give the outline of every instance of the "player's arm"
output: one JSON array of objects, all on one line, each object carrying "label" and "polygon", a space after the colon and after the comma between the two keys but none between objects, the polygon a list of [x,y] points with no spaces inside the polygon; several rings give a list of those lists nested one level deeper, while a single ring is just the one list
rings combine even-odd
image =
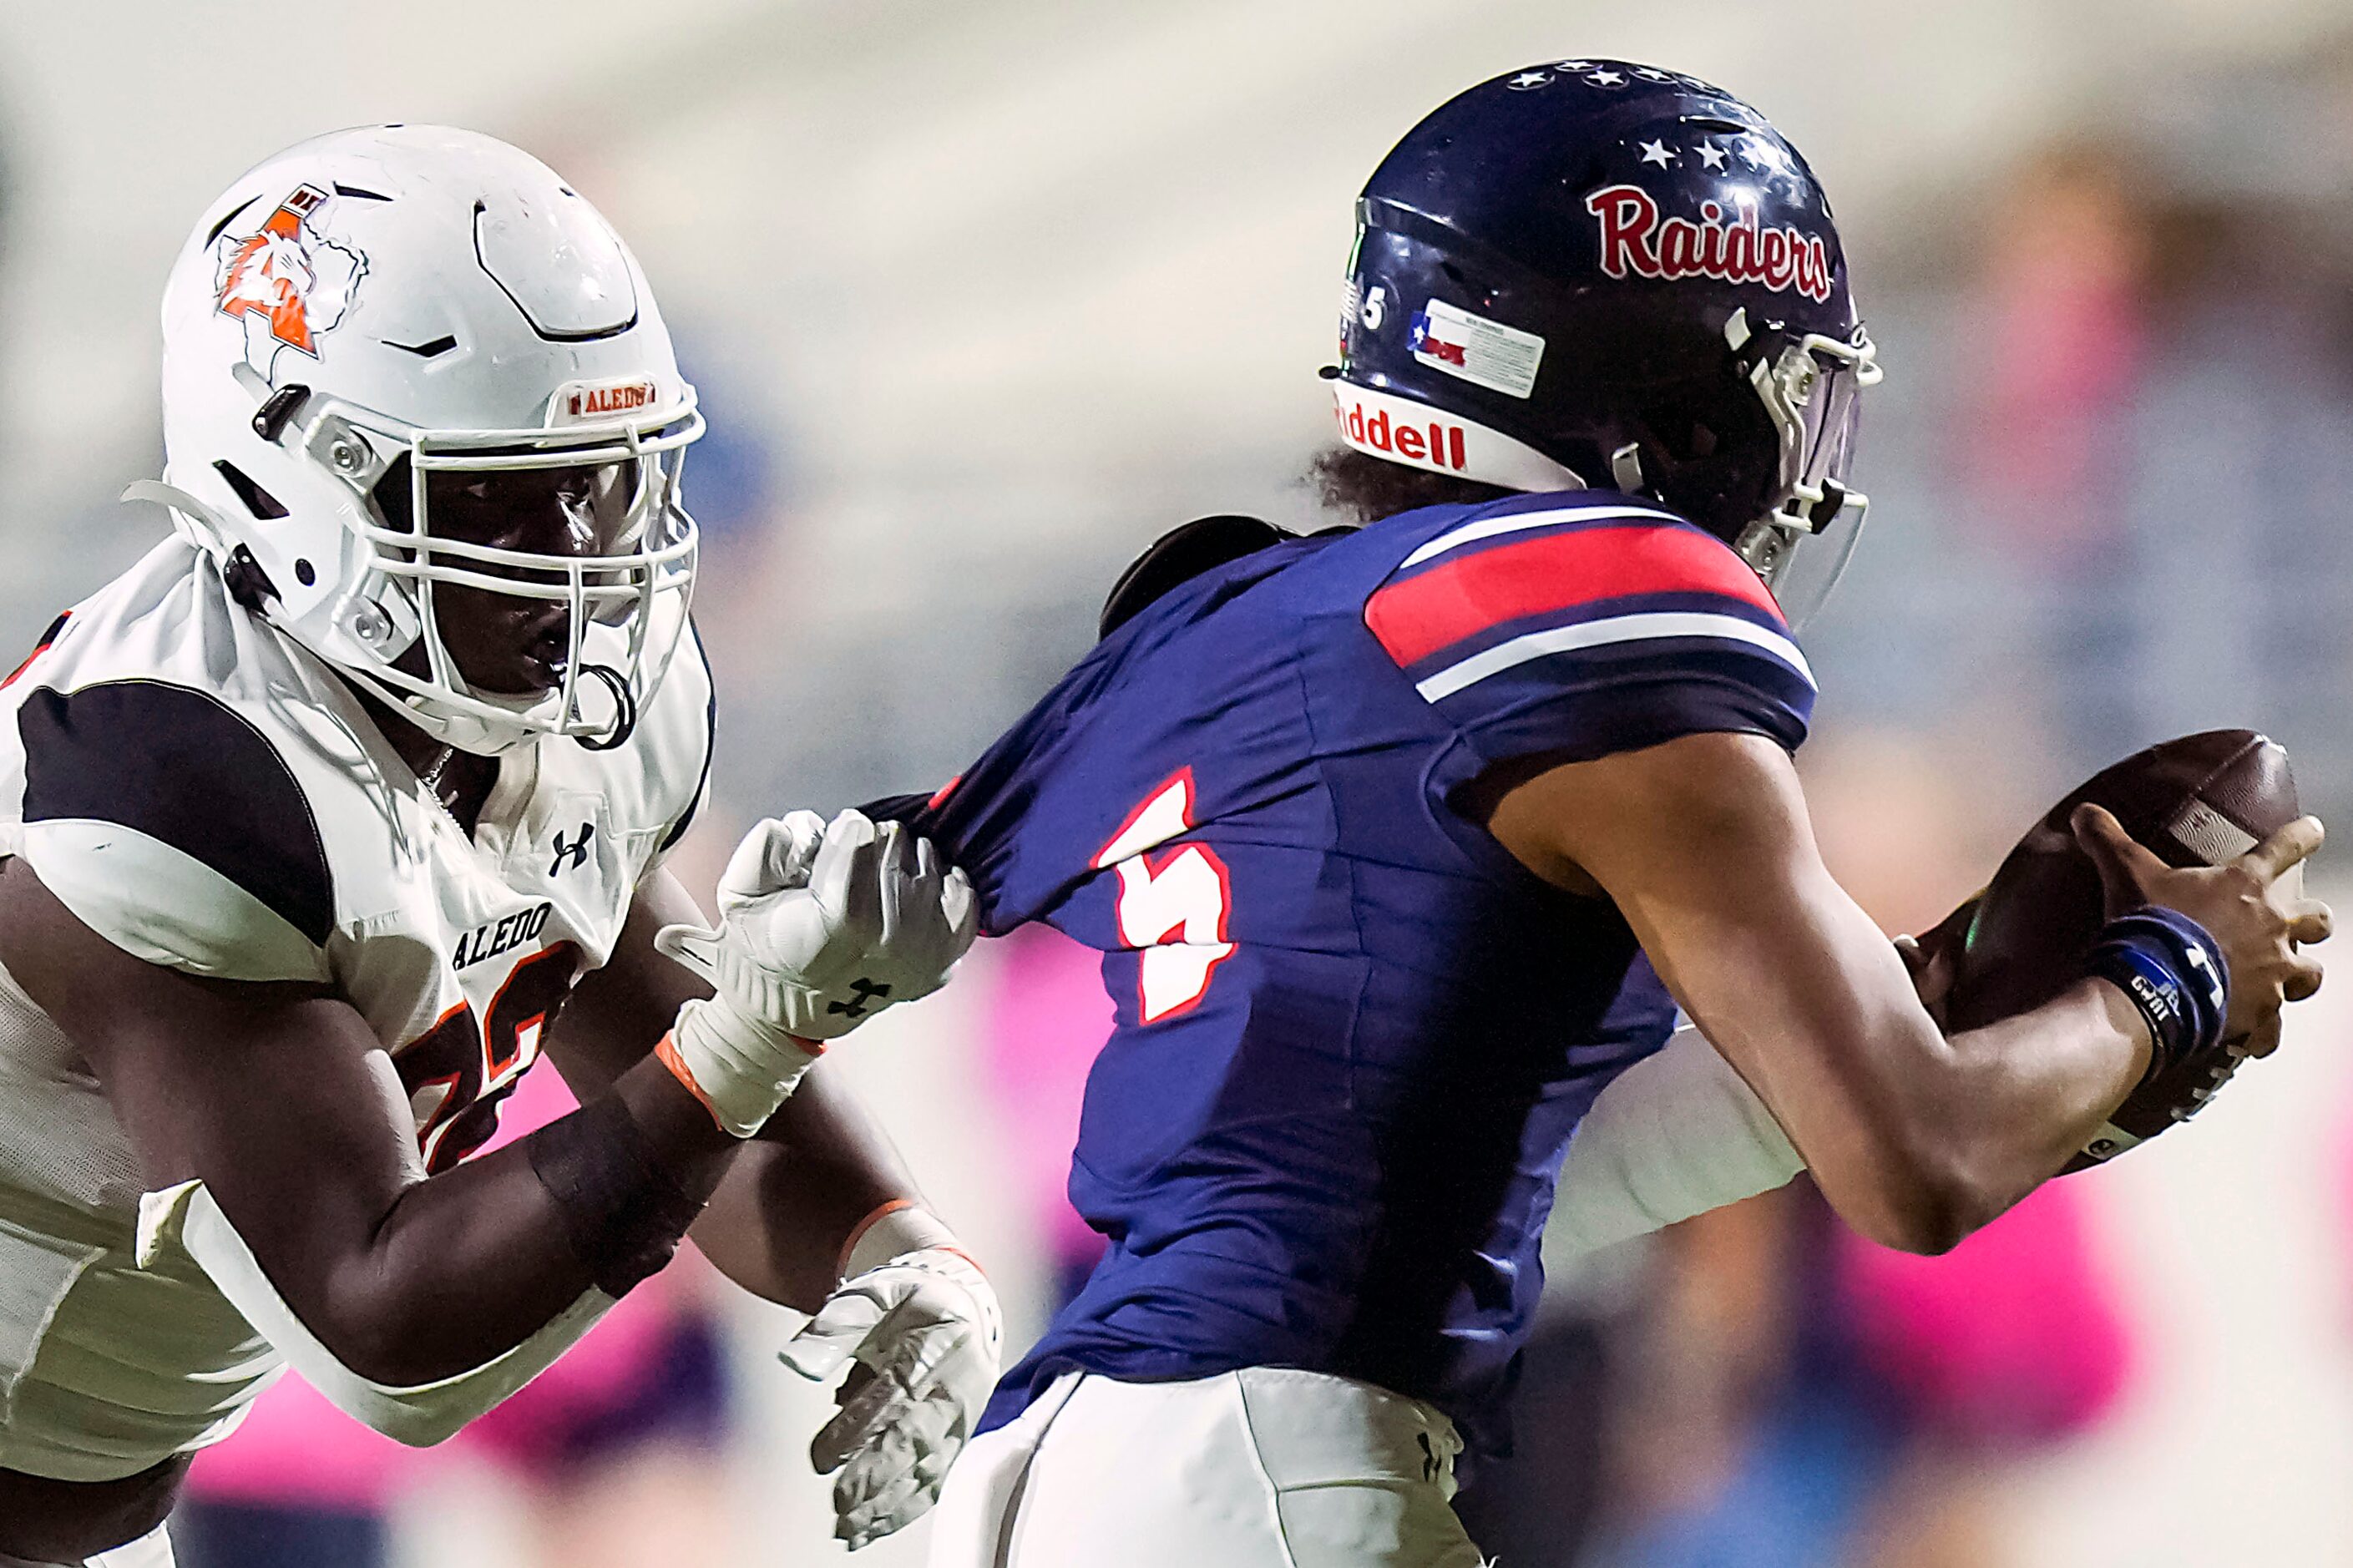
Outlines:
[{"label": "player's arm", "polygon": [[[737,856],[748,891],[720,930],[689,931],[680,944],[725,977],[719,995],[681,1007],[662,1049],[581,1108],[498,1153],[427,1180],[417,1163],[406,1098],[363,1019],[320,980],[220,980],[132,953],[132,947],[225,953],[218,929],[237,921],[241,889],[128,828],[95,836],[44,829],[0,873],[0,958],[28,994],[87,1053],[157,1190],[142,1204],[141,1261],[191,1259],[311,1381],[350,1413],[407,1442],[437,1442],[543,1369],[612,1302],[665,1261],[747,1135],[786,1098],[814,1056],[798,1031],[851,974],[886,973],[917,995],[916,971],[935,985],[970,932],[903,837],[858,820],[833,826],[762,824]],[[100,936],[81,912],[111,920],[101,849],[211,894],[177,900],[177,918]],[[160,880],[149,891],[168,904],[174,890]]]},{"label": "player's arm", "polygon": [[[891,1142],[849,1089],[819,1066],[746,1143],[691,1232],[692,1241],[731,1280],[754,1294],[817,1315],[781,1353],[787,1365],[812,1380],[827,1378],[853,1358],[858,1365],[841,1389],[841,1411],[813,1437],[810,1456],[818,1471],[836,1474],[837,1534],[855,1547],[899,1529],[928,1510],[995,1383],[1002,1351],[1001,1316],[989,1282],[924,1204]],[[553,1033],[549,1053],[584,1100],[630,1079],[671,1015],[712,988],[665,953],[659,933],[702,923],[702,912],[672,875],[659,870],[643,883],[610,960],[583,983]]]},{"label": "player's arm", "polygon": [[[614,1297],[659,1267],[723,1173],[737,1145],[658,1062],[628,1076],[594,1105],[505,1149],[429,1180],[422,1178],[407,1107],[383,1052],[357,1012],[317,984],[209,980],[134,957],[85,926],[20,856],[0,868],[0,957],[23,990],[85,1051],[154,1190],[196,1183],[283,1310],[350,1376],[390,1392],[418,1387],[480,1369],[520,1346],[596,1291]],[[260,1327],[268,1317],[227,1279],[216,1280]]]},{"label": "player's arm", "polygon": [[[1611,1080],[1577,1127],[1560,1174],[1546,1240],[1547,1256],[1578,1257],[1783,1185],[1804,1168],[1803,1161],[1769,1110],[1696,1026],[1678,1027],[1661,1050],[1633,1064]],[[1921,938],[1899,937],[1894,942],[1926,1008],[1943,1029],[1943,1005],[1955,979],[1960,949],[1978,901],[1972,897]]]},{"label": "player's arm", "polygon": [[[693,1242],[728,1279],[758,1297],[814,1313],[837,1287],[847,1246],[863,1221],[894,1205],[918,1205],[923,1201],[894,1147],[858,1100],[820,1064],[745,1145],[690,1234]],[[655,932],[668,926],[700,924],[704,916],[673,875],[659,869],[641,885],[626,925],[607,964],[583,979],[551,1035],[547,1049],[567,1082],[584,1100],[607,1091],[638,1068],[683,1003],[712,994],[712,985],[655,948]]]},{"label": "player's arm", "polygon": [[[1922,1004],[1902,958],[1822,867],[1794,770],[1781,747],[1757,735],[1708,732],[1545,771],[1503,792],[1489,817],[1491,832],[1536,874],[1570,891],[1605,893],[1622,910],[1669,989],[1778,1121],[1834,1207],[1865,1235],[1907,1250],[1941,1251],[2001,1212],[2081,1149],[2141,1077],[2152,1046],[2141,1012],[2115,984],[2087,979],[2034,1012],[1947,1039]],[[2216,941],[2230,970],[2232,1037],[2275,1037],[2280,1003],[2316,987],[2319,969],[2291,945],[2326,935],[2326,911],[2307,905],[2291,921],[2265,901],[2269,881],[2318,844],[2318,824],[2302,821],[2230,868],[2173,871],[2137,848],[2105,813],[2091,812],[2081,828],[2120,908],[2151,903],[2187,913]]]}]

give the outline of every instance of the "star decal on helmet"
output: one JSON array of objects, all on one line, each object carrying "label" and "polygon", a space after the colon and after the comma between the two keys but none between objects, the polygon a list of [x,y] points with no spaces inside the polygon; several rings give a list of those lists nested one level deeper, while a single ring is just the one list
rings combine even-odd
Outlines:
[{"label": "star decal on helmet", "polygon": [[218,263],[216,299],[219,313],[238,320],[244,328],[247,362],[266,379],[271,379],[278,353],[288,348],[317,359],[319,337],[340,324],[349,310],[367,265],[363,254],[320,236],[311,220],[329,195],[306,183],[280,202],[257,232],[240,237],[226,235],[215,243]]}]

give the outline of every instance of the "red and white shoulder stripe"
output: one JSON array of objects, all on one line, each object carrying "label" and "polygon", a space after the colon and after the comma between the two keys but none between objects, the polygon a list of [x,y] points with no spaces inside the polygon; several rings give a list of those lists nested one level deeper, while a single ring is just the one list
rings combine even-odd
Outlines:
[{"label": "red and white shoulder stripe", "polygon": [[1631,502],[1595,502],[1483,516],[1461,524],[1415,547],[1365,605],[1364,622],[1390,657],[1413,676],[1420,694],[1433,702],[1505,670],[1550,656],[1603,649],[1631,656],[1645,643],[1697,642],[1716,651],[1773,659],[1812,687],[1812,674],[1764,583],[1723,541],[1662,510]]}]

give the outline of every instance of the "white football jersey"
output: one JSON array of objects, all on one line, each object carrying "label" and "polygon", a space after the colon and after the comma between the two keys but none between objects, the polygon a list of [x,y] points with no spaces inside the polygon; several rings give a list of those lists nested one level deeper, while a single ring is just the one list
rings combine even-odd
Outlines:
[{"label": "white football jersey", "polygon": [[[360,1013],[387,1053],[413,1112],[422,1167],[443,1171],[488,1141],[501,1100],[538,1057],[543,1032],[575,981],[609,957],[639,882],[691,820],[708,777],[712,712],[709,671],[690,636],[627,742],[608,751],[553,738],[509,753],[470,837],[390,748],[357,700],[330,668],[232,601],[209,557],[174,538],[62,618],[0,692],[0,855],[22,854],[49,889],[90,928],[141,959],[216,978],[326,982]],[[82,1055],[0,970],[0,1467],[75,1481],[116,1479],[227,1435],[280,1362],[204,1276],[184,1261],[141,1269],[132,1256],[143,1173]]]}]

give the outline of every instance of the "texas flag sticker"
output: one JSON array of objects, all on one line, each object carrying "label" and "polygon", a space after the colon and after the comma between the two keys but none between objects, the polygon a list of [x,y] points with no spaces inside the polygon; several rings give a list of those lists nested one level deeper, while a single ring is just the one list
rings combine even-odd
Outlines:
[{"label": "texas flag sticker", "polygon": [[1519,399],[1532,394],[1545,342],[1541,336],[1522,331],[1432,298],[1411,320],[1409,345],[1416,360],[1439,371]]}]

